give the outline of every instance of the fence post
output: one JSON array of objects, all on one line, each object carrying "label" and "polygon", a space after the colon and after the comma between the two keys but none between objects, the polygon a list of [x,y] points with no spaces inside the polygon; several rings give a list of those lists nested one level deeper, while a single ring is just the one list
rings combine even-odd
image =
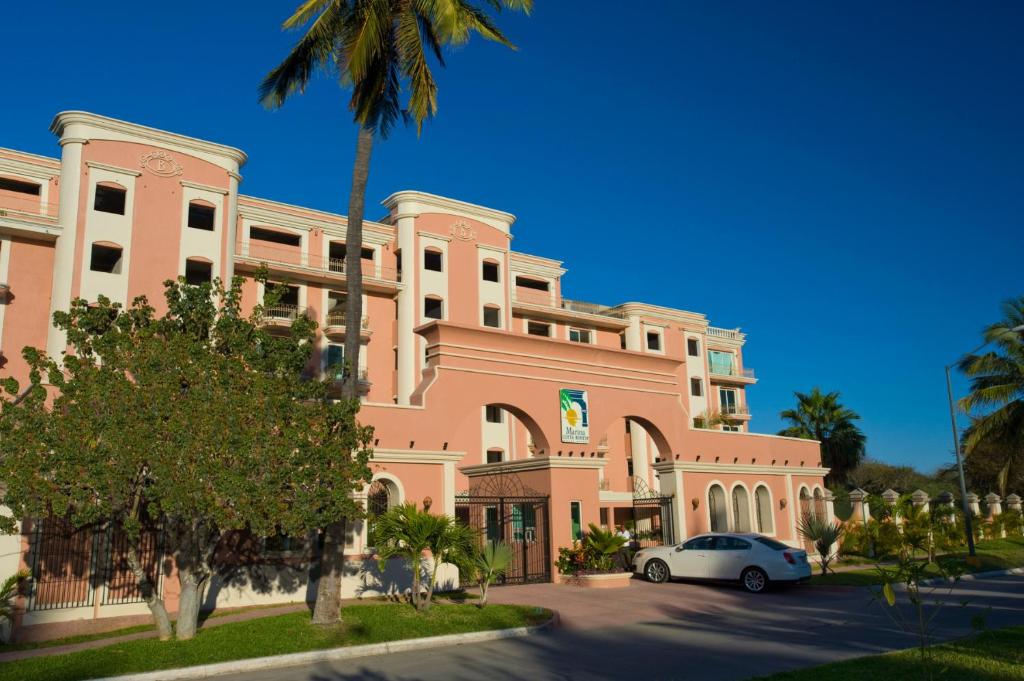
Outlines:
[{"label": "fence post", "polygon": [[893,521],[898,525],[902,523],[902,518],[901,518],[897,507],[897,503],[899,499],[899,493],[890,488],[884,491],[881,496],[886,505],[890,507]]},{"label": "fence post", "polygon": [[868,500],[868,493],[862,489],[858,488],[853,490],[849,493],[849,497],[852,507],[852,512],[850,520],[855,523],[866,524],[870,518],[870,512]]},{"label": "fence post", "polygon": [[930,496],[925,491],[918,489],[912,495],[912,502],[914,506],[919,508],[924,512],[928,512],[930,508]]},{"label": "fence post", "polygon": [[[995,521],[996,517],[1002,514],[1001,496],[993,492],[986,495],[985,499],[988,509],[988,517],[990,521]],[[1000,528],[999,536],[1005,538],[1006,534],[1004,529]]]}]

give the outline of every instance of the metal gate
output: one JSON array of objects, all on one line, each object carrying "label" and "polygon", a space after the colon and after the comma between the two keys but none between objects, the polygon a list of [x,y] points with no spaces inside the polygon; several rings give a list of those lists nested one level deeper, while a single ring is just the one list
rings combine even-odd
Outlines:
[{"label": "metal gate", "polygon": [[633,477],[633,517],[634,521],[633,540],[638,548],[643,548],[674,544],[673,521],[673,496],[662,496],[659,492],[650,489],[642,478]]},{"label": "metal gate", "polygon": [[484,541],[502,541],[512,549],[513,561],[505,575],[499,579],[498,584],[519,584],[551,581],[550,530],[549,498],[523,486],[515,474],[498,473],[486,477],[470,491],[457,494],[455,500],[456,518],[477,530]]}]

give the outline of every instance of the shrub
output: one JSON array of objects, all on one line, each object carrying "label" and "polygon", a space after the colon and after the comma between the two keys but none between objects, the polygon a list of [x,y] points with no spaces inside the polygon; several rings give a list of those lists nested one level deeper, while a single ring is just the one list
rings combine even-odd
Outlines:
[{"label": "shrub", "polygon": [[623,548],[627,540],[609,530],[604,530],[591,523],[588,528],[588,532],[584,535],[582,541],[576,541],[571,548],[563,547],[559,549],[559,555],[556,566],[560,574],[571,575],[590,573],[606,573],[615,571],[615,557]]}]

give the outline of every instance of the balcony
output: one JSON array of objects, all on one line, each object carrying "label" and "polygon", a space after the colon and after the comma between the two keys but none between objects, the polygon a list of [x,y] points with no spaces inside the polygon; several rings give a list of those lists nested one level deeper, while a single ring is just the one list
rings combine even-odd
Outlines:
[{"label": "balcony", "polygon": [[628,327],[628,322],[622,319],[620,314],[611,312],[609,307],[594,303],[565,299],[558,300],[554,293],[517,286],[512,288],[512,304],[515,311],[526,313],[531,317],[552,319],[563,322],[578,323],[582,325],[620,330]]},{"label": "balcony", "polygon": [[743,368],[741,369],[734,366],[717,366],[709,364],[709,376],[712,383],[735,384],[747,385],[756,383],[757,380],[753,369]]},{"label": "balcony", "polygon": [[306,308],[290,304],[276,304],[276,305],[264,307],[262,325],[270,329],[286,329],[290,328],[292,323],[301,316],[305,316],[307,312]]},{"label": "balcony", "polygon": [[722,405],[720,409],[720,414],[726,421],[745,421],[751,419],[749,408],[744,405]]},{"label": "balcony", "polygon": [[[345,337],[347,326],[347,318],[345,310],[331,310],[326,315],[324,330],[325,335],[335,337]],[[359,326],[361,337],[368,338],[372,333],[369,327],[369,317],[364,315]]]},{"label": "balcony", "polygon": [[[339,371],[333,375],[328,375],[325,377],[329,382],[327,393],[328,397],[336,399],[340,398],[344,379],[342,372]],[[369,389],[371,384],[368,378],[368,371],[365,367],[358,370],[358,382],[357,389],[360,394],[365,394]]]},{"label": "balcony", "polygon": [[[327,255],[314,255],[302,252],[301,248],[274,245],[252,239],[248,244],[238,246],[235,256],[239,269],[253,271],[261,264],[266,264],[273,272],[284,272],[302,276],[307,279],[324,283],[333,283],[346,280],[346,265],[344,259],[332,258]],[[400,287],[396,269],[384,266],[374,261],[363,259],[362,264],[363,287],[369,290],[393,292]]]},{"label": "balcony", "polygon": [[726,329],[708,326],[707,329],[707,336],[710,338],[717,338],[730,341],[741,342],[745,339],[745,335],[738,329]]}]

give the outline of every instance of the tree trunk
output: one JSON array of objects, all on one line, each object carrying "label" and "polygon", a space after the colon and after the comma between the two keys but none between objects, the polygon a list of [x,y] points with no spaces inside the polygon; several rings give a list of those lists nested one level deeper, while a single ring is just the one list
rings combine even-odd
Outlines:
[{"label": "tree trunk", "polygon": [[[363,314],[362,301],[363,288],[361,262],[363,223],[365,196],[373,144],[373,131],[360,126],[354,163],[347,221],[345,269],[346,281],[346,314],[345,361],[346,369],[342,386],[342,399],[359,399],[359,360],[361,348],[360,335]],[[340,622],[341,590],[345,544],[345,523],[344,519],[325,528],[325,539],[313,618],[314,624],[330,624]]]},{"label": "tree trunk", "polygon": [[177,640],[189,640],[194,637],[198,626],[198,620],[199,610],[203,600],[207,576],[188,570],[179,570],[180,598],[176,634]]},{"label": "tree trunk", "polygon": [[344,563],[344,552],[346,541],[346,524],[344,519],[325,527],[324,546],[320,560],[317,593],[312,622],[319,625],[335,624],[341,622],[341,587]]},{"label": "tree trunk", "polygon": [[139,558],[137,539],[128,539],[127,559],[128,565],[136,580],[141,595],[152,613],[158,631],[159,639],[163,641],[171,640],[173,634],[171,623],[163,600],[157,593],[152,582],[146,573]]},{"label": "tree trunk", "polygon": [[422,609],[423,603],[420,595],[422,560],[422,554],[417,554],[412,562],[413,569],[412,580],[411,600],[417,612]]},{"label": "tree trunk", "polygon": [[346,319],[345,360],[348,370],[343,383],[342,396],[346,399],[357,399],[359,382],[360,333],[363,308],[362,303],[363,286],[361,264],[362,239],[365,196],[373,144],[373,131],[361,126],[358,135],[347,218],[345,271],[346,277]]}]

